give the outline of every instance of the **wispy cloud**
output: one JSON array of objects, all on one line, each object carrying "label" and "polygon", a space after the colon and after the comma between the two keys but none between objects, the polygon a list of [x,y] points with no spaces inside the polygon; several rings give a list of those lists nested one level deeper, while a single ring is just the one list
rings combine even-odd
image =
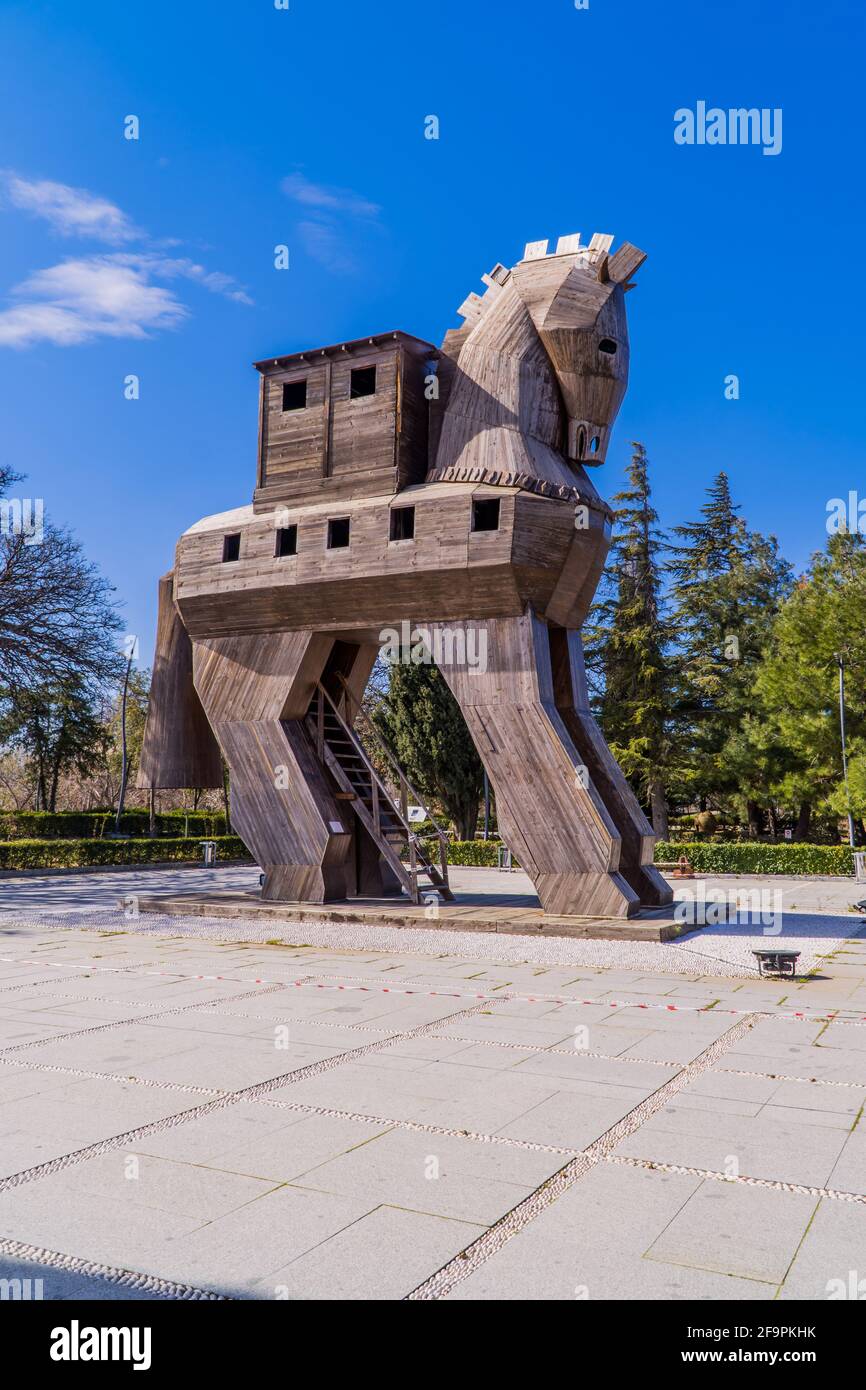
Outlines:
[{"label": "wispy cloud", "polygon": [[358,260],[342,230],[322,222],[312,221],[303,221],[297,224],[297,230],[306,254],[328,269],[342,273],[351,273],[358,269]]},{"label": "wispy cloud", "polygon": [[45,180],[31,180],[7,170],[0,172],[0,191],[6,206],[43,218],[58,233],[116,245],[141,242],[142,248],[71,258],[34,273],[11,290],[12,305],[0,312],[0,346],[23,348],[43,341],[60,346],[76,345],[102,337],[146,338],[156,331],[174,328],[188,316],[189,310],[161,281],[185,279],[237,303],[253,304],[249,294],[234,278],[222,272],[210,270],[191,258],[163,254],[167,248],[181,245],[175,238],[149,239],[115,203],[84,190]]},{"label": "wispy cloud", "polygon": [[147,272],[160,279],[184,278],[196,282],[209,291],[223,296],[235,302],[252,305],[254,301],[234,278],[222,272],[208,270],[200,264],[184,257],[172,258],[149,253],[135,254],[121,253],[111,258],[117,263],[131,265]]},{"label": "wispy cloud", "polygon": [[145,338],[153,331],[177,327],[189,312],[166,287],[152,283],[146,269],[122,263],[121,258],[105,256],[68,260],[35,273],[12,290],[13,297],[22,301],[0,313],[0,346],[23,348],[42,341],[61,346],[77,345],[100,337]]},{"label": "wispy cloud", "polygon": [[66,236],[83,236],[113,244],[134,240],[140,234],[132,222],[118,206],[106,199],[85,190],[46,180],[29,180],[7,170],[0,173],[0,181],[9,203],[15,208],[45,220],[57,231]]},{"label": "wispy cloud", "polygon": [[301,242],[308,255],[333,272],[347,274],[357,271],[360,263],[355,251],[361,231],[379,226],[381,210],[379,205],[362,195],[343,187],[313,183],[298,171],[282,180],[281,190],[304,211],[304,216],[295,226]]},{"label": "wispy cloud", "polygon": [[291,199],[307,207],[357,217],[376,219],[381,212],[380,206],[351,190],[335,186],[317,184],[310,181],[298,171],[282,180],[282,190]]}]

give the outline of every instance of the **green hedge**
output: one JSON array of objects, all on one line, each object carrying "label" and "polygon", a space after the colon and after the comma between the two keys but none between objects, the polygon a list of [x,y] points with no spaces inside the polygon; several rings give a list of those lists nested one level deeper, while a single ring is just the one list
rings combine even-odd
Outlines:
[{"label": "green hedge", "polygon": [[[115,827],[115,812],[107,810],[88,812],[0,812],[0,840],[29,839],[100,839]],[[225,812],[193,812],[174,811],[156,815],[156,834],[177,838],[187,828],[190,836],[196,835],[211,838],[225,834]],[[130,810],[121,817],[121,833],[146,838],[150,836],[150,818],[147,810]]]},{"label": "green hedge", "polygon": [[[501,842],[497,840],[452,841],[448,842],[448,865],[488,867],[497,867],[498,851]],[[438,838],[422,837],[425,848],[430,857],[437,863],[439,859],[439,845]],[[409,856],[404,853],[405,860]]]},{"label": "green hedge", "polygon": [[851,847],[842,845],[816,845],[801,843],[767,844],[758,842],[724,843],[707,841],[695,842],[659,842],[655,849],[655,862],[672,862],[684,855],[695,870],[708,873],[852,875],[854,870]]},{"label": "green hedge", "polygon": [[[201,860],[200,840],[192,837],[122,840],[76,839],[22,839],[0,842],[0,869],[74,868],[91,865],[132,865],[159,862],[188,862]],[[242,860],[251,863],[251,856],[238,836],[213,836],[217,849],[217,861]]]},{"label": "green hedge", "polygon": [[[657,862],[677,861],[683,854],[697,871],[710,873],[724,873],[844,875],[854,874],[851,847],[788,843],[782,844],[697,842],[658,843],[654,855]],[[450,841],[448,848],[448,861],[450,865],[497,867],[498,840]],[[424,839],[431,856],[438,857],[438,841]]]}]

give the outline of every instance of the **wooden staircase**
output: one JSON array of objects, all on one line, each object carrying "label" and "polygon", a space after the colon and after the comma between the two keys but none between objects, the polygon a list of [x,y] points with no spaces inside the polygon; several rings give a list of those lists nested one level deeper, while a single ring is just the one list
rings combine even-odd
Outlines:
[{"label": "wooden staircase", "polygon": [[[454,901],[448,882],[447,835],[435,822],[426,805],[409,782],[387,745],[343,678],[337,674],[346,698],[347,713],[364,724],[365,731],[377,745],[390,769],[399,792],[394,797],[377,772],[353,726],[344,717],[322,683],[318,682],[306,716],[306,726],[314,742],[320,760],[330,772],[353,811],[414,903],[433,893],[447,901]],[[439,863],[434,862],[408,821],[409,799],[422,806],[439,840]]]}]

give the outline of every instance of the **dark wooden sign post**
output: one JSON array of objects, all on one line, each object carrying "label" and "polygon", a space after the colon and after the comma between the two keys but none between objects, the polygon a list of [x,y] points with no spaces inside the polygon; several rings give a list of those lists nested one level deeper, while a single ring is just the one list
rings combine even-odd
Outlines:
[{"label": "dark wooden sign post", "polygon": [[259,470],[252,504],[196,522],[179,540],[174,570],[161,581],[158,639],[139,786],[220,787],[220,749],[231,770],[233,824],[264,871],[263,899],[311,903],[405,891],[417,902],[423,877],[447,894],[447,871],[413,836],[407,814],[408,783],[394,798],[353,733],[360,698],[386,634],[420,628],[462,710],[495,792],[501,834],[533,881],[546,913],[627,917],[672,895],[651,861],[655,837],[590,713],[580,634],[610,547],[611,514],[588,471],[604,462],[610,431],[627,387],[629,353],[624,296],[646,256],[626,242],[611,256],[611,237],[596,234],[585,248],[576,236],[561,238],[554,252],[534,242],[511,270],[498,264],[460,309],[465,325],[447,334],[441,350],[399,331],[260,362]]}]

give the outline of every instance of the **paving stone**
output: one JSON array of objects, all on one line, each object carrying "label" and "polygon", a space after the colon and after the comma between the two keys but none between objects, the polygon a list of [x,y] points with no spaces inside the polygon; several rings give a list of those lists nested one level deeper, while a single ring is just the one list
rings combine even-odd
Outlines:
[{"label": "paving stone", "polygon": [[817,1204],[813,1197],[750,1187],[738,1183],[704,1182],[646,1252],[649,1260],[710,1270],[740,1278],[762,1281],[776,1286],[782,1281],[802,1239]]},{"label": "paving stone", "polygon": [[235,1091],[307,1066],[335,1055],[332,1048],[290,1042],[287,1049],[275,1049],[272,1038],[265,1041],[246,1038],[235,1038],[228,1044],[225,1039],[203,1041],[192,1047],[146,1061],[135,1073],[145,1078]]},{"label": "paving stone", "polygon": [[771,1100],[779,1091],[782,1084],[778,1080],[763,1076],[745,1076],[726,1073],[722,1070],[708,1070],[694,1077],[687,1088],[679,1093],[678,1099],[684,1101],[691,1097],[699,1096],[715,1100],[732,1100],[761,1105]]},{"label": "paving stone", "polygon": [[[866,1131],[862,1118],[859,1126],[850,1133],[826,1184],[829,1189],[866,1195]],[[866,1251],[862,1261],[866,1275]]]},{"label": "paving stone", "polygon": [[52,1200],[74,1204],[83,1198],[104,1199],[114,1203],[155,1210],[195,1219],[198,1223],[215,1219],[241,1207],[275,1188],[275,1182],[203,1166],[151,1157],[131,1149],[117,1151],[94,1158],[61,1172],[50,1179]]},{"label": "paving stone", "polygon": [[644,1252],[687,1201],[700,1184],[698,1179],[633,1170],[603,1163],[595,1166],[456,1288],[451,1297],[460,1300],[483,1298],[573,1300],[582,1296],[593,1299],[665,1296],[671,1281],[641,1258]]},{"label": "paving stone", "polygon": [[[866,1299],[866,1206],[823,1199],[798,1250],[779,1293],[781,1300],[801,1299],[842,1301]],[[860,1191],[863,1186],[861,1166]]]},{"label": "paving stone", "polygon": [[846,1131],[834,1128],[765,1118],[764,1112],[753,1118],[691,1109],[672,1102],[619,1145],[617,1152],[641,1159],[728,1172],[731,1158],[737,1159],[739,1175],[825,1187],[846,1140]]},{"label": "paving stone", "polygon": [[0,1136],[0,1178],[8,1177],[40,1164],[68,1153],[73,1146],[67,1136],[58,1137],[19,1129],[4,1131]]},{"label": "paving stone", "polygon": [[[443,1127],[487,1133],[496,1133],[532,1112],[557,1094],[557,1083],[547,1078],[518,1077],[514,1072],[498,1074],[496,1086],[492,1086],[487,1074],[477,1078],[466,1069],[461,1077],[459,1068],[450,1066],[446,1077],[444,1064],[433,1071],[429,1069],[418,1074],[418,1086],[425,1086],[432,1075],[432,1084],[447,1087],[447,1094],[429,1099],[415,1116],[426,1123]],[[542,1139],[537,1142],[559,1142]]]},{"label": "paving stone", "polygon": [[[286,1129],[305,1118],[291,1112],[252,1102],[245,1102],[211,1112],[204,1116],[136,1140],[136,1152],[192,1163],[210,1164],[216,1155],[244,1147],[265,1134]],[[206,1098],[192,1097],[193,1102],[197,1103]]]},{"label": "paving stone", "polygon": [[65,1200],[67,1171],[0,1193],[0,1231],[3,1237],[96,1262],[169,1277],[170,1250],[179,1237],[200,1227],[200,1220],[132,1204],[128,1202],[80,1194],[74,1202]]},{"label": "paving stone", "polygon": [[561,1157],[476,1144],[436,1135],[424,1135],[394,1129],[388,1133],[305,1172],[295,1180],[299,1185],[361,1198],[371,1209],[383,1203],[487,1226],[511,1209],[565,1162]]},{"label": "paving stone", "polygon": [[[272,1275],[252,1290],[257,1296],[297,1300],[329,1299],[340,1300],[401,1300],[445,1262],[457,1254],[485,1228],[480,1226],[383,1205]],[[388,1251],[386,1260],[382,1258],[382,1251]]]},{"label": "paving stone", "polygon": [[[859,1105],[852,1109],[843,1109],[825,1104],[818,1104],[811,1106],[805,1104],[793,1105],[782,1105],[774,1103],[764,1106],[760,1113],[762,1117],[782,1123],[823,1126],[849,1133],[853,1124]],[[837,1092],[834,1100],[847,1093]],[[819,1097],[815,1095],[816,1102]]]},{"label": "paving stone", "polygon": [[297,1180],[320,1165],[355,1150],[388,1132],[388,1126],[315,1115],[290,1117],[290,1112],[282,1112],[286,1118],[285,1126],[278,1129],[259,1127],[244,1142],[214,1153],[208,1160],[208,1166],[282,1182]]},{"label": "paving stone", "polygon": [[0,1066],[0,1125],[3,1119],[2,1107],[5,1102],[30,1096],[43,1095],[52,1091],[62,1093],[68,1084],[68,1078],[56,1073],[43,1071]]},{"label": "paving stone", "polygon": [[202,1103],[200,1097],[140,1087],[125,1086],[112,1082],[84,1081],[72,1084],[64,1090],[62,1099],[55,1093],[44,1096],[27,1096],[0,1106],[0,1115],[9,1126],[65,1141],[68,1152]]},{"label": "paving stone", "polygon": [[[236,1211],[183,1234],[155,1257],[150,1255],[148,1272],[233,1294],[251,1294],[263,1280],[273,1280],[276,1272],[365,1216],[370,1209],[363,1201],[322,1191],[286,1186],[271,1192]],[[384,1263],[388,1253],[379,1251]]]},{"label": "paving stone", "polygon": [[586,1097],[560,1091],[500,1128],[497,1132],[507,1137],[560,1146],[576,1152],[585,1148],[632,1109],[635,1102],[626,1098],[615,1099]]},{"label": "paving stone", "polygon": [[643,1035],[631,1042],[621,1055],[654,1061],[676,1063],[685,1066],[708,1046],[707,1039],[699,1033],[685,1030],[676,1034],[670,1034],[660,1028],[644,1030]]}]

